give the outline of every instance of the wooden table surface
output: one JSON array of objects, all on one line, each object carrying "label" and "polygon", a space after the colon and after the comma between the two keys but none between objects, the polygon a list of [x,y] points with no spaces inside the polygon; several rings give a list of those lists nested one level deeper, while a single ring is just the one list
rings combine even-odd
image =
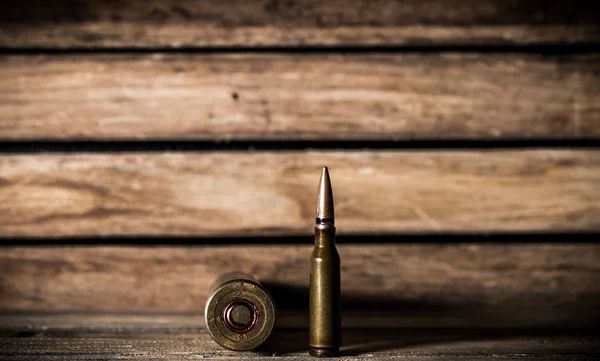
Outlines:
[{"label": "wooden table surface", "polygon": [[[127,321],[120,321],[113,315],[96,315],[92,317],[85,315],[13,315],[0,315],[0,359],[31,360],[41,360],[72,359],[76,360],[153,359],[183,360],[196,359],[243,359],[268,357],[272,359],[301,360],[313,359],[307,353],[308,334],[306,329],[276,329],[262,349],[253,352],[237,352],[225,350],[216,344],[201,324],[196,326],[177,317],[161,315],[123,316]],[[344,329],[343,334],[342,359],[347,359],[464,360],[493,358],[502,360],[523,359],[558,360],[566,359],[591,360],[600,358],[600,339],[594,331],[576,330],[545,330],[409,329]]]}]

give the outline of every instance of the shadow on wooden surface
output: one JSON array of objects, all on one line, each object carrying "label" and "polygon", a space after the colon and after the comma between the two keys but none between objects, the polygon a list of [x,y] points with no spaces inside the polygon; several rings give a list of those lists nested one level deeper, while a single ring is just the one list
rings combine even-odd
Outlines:
[{"label": "shadow on wooden surface", "polygon": [[[451,304],[439,302],[433,302],[426,300],[408,300],[402,297],[402,293],[395,293],[371,295],[367,295],[354,292],[348,292],[342,291],[341,300],[342,308],[347,310],[380,311],[391,311],[397,314],[401,314],[404,309],[412,313],[416,311],[427,311],[432,312],[449,311],[459,313],[469,311],[474,311],[480,304],[476,302],[451,305]],[[286,310],[298,311],[307,309],[309,302],[309,287],[297,286],[287,284],[270,282],[262,282],[273,298],[276,304],[285,305]]]},{"label": "shadow on wooden surface", "polygon": [[[352,330],[344,329],[342,335],[341,356],[371,356],[378,353],[387,352],[406,352],[410,354],[416,349],[434,351],[449,351],[455,349],[458,355],[461,345],[470,345],[472,351],[476,351],[477,347],[473,348],[474,344],[483,345],[496,343],[515,344],[524,339],[540,339],[555,340],[569,336],[570,337],[584,336],[590,340],[597,342],[598,333],[591,331],[582,332],[576,331],[567,332],[554,330],[550,331],[510,330],[505,331],[491,330],[487,331],[477,330],[468,331],[464,330],[415,330],[409,329],[387,330]],[[259,352],[264,355],[274,356],[305,352],[308,347],[308,333],[297,331],[275,331],[267,342],[260,348]],[[572,345],[561,345],[557,343],[548,342],[548,351],[557,354],[573,354]],[[520,345],[512,351],[519,353],[530,353],[536,346]],[[581,350],[589,356],[599,355],[598,351],[587,350],[583,346]]]},{"label": "shadow on wooden surface", "polygon": [[[367,357],[372,360],[395,358],[399,356],[408,360],[439,359],[479,359],[483,358],[552,360],[565,358],[570,359],[596,360],[600,355],[600,340],[598,333],[588,330],[567,331],[479,330],[417,330],[409,329],[387,330],[352,330],[344,329],[342,337],[341,357]],[[227,350],[217,345],[205,330],[189,332],[90,332],[79,330],[58,331],[19,332],[0,337],[0,358],[8,356],[20,359],[56,359],[57,355],[64,359],[139,359],[170,358],[183,360],[200,358],[219,359],[244,359],[262,357],[283,357],[287,360],[309,360],[307,330],[276,330],[264,345],[254,352],[236,352]]]},{"label": "shadow on wooden surface", "polygon": [[[355,311],[366,314],[362,318],[348,317],[353,327],[463,328],[584,327],[600,319],[599,245],[593,244],[571,244],[384,244],[362,245],[340,244],[338,248],[342,259],[342,305],[345,317]],[[202,325],[201,314],[211,286],[220,274],[237,269],[253,275],[264,284],[275,299],[284,327],[306,327],[307,321],[309,271],[308,258],[313,246],[308,245],[280,245],[176,247],[159,246],[155,247],[80,246],[66,247],[0,247],[0,311],[5,312],[91,312],[153,314],[152,324],[156,324],[156,317],[167,314],[179,315],[177,319],[169,318],[167,323],[181,326],[183,315],[198,315],[200,319],[191,324],[185,320],[184,325]],[[301,312],[285,321],[284,312],[288,310]]]},{"label": "shadow on wooden surface", "polygon": [[[203,358],[216,359],[244,359],[262,357],[283,357],[287,360],[308,360],[308,334],[306,329],[276,329],[266,343],[256,352],[234,352],[219,347],[200,323],[201,315],[192,316],[91,314],[87,313],[63,315],[55,313],[45,315],[26,313],[19,315],[0,315],[0,360],[10,356],[20,360],[66,359],[174,359],[183,360]],[[350,357],[354,356],[367,357],[372,360],[389,359],[400,356],[404,359],[416,360],[433,359],[479,359],[483,358],[552,360],[566,358],[571,359],[594,360],[600,357],[600,341],[598,330],[590,329],[486,329],[418,329],[414,328],[378,329],[352,329],[344,328],[342,334],[342,356]]]},{"label": "shadow on wooden surface", "polygon": [[[492,307],[476,299],[468,300],[462,299],[458,302],[435,300],[408,300],[399,292],[391,292],[387,294],[367,295],[354,292],[342,292],[341,301],[344,327],[359,328],[371,328],[376,327],[387,328],[478,329],[508,329],[512,328],[529,329],[543,329],[547,327],[575,329],[580,327],[587,328],[597,328],[600,323],[600,301],[589,307],[574,307],[570,309],[561,309],[554,312],[538,313],[530,307],[526,309],[514,305],[504,308]],[[308,287],[300,287],[283,284],[263,282],[264,286],[270,293],[276,304],[286,305],[286,309],[278,314],[278,327],[308,327],[308,317],[307,308],[309,291]],[[540,303],[540,310],[547,306]]]}]

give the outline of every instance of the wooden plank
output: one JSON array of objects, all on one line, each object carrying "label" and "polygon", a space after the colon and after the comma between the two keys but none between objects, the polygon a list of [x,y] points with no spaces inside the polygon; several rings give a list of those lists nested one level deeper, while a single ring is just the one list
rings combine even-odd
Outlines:
[{"label": "wooden plank", "polygon": [[[73,311],[31,312],[27,311],[19,312],[0,313],[0,334],[19,332],[68,332],[75,329],[90,332],[122,331],[127,332],[197,332],[205,328],[203,310],[196,310],[196,312],[172,312],[152,311],[131,313],[119,312],[81,312]],[[342,327],[350,329],[389,329],[408,328],[413,329],[432,328],[441,329],[452,328],[485,330],[490,329],[496,330],[534,327],[538,328],[556,325],[561,327],[592,326],[582,319],[546,317],[534,319],[526,317],[518,318],[499,319],[498,315],[490,315],[474,312],[467,315],[463,312],[453,315],[446,311],[417,308],[412,312],[391,310],[389,304],[383,303],[384,311],[345,309],[342,315]],[[298,287],[286,287],[279,285],[269,285],[278,301],[278,309],[275,327],[279,329],[300,328],[308,328],[309,317],[307,310],[294,309],[301,305],[299,300],[290,305],[289,295],[305,300],[306,296],[299,295]],[[367,307],[377,307],[371,303]],[[285,293],[291,288],[290,295]]]},{"label": "wooden plank", "polygon": [[249,54],[83,55],[5,56],[0,59],[0,140],[77,140],[188,139],[211,140],[326,139],[391,140],[414,139],[514,139],[549,138],[572,139],[600,137],[600,57],[593,55],[559,57],[518,54],[367,54],[327,55],[318,54]]},{"label": "wooden plank", "polygon": [[0,7],[0,46],[21,48],[36,47],[68,48],[73,47],[160,47],[239,46],[371,45],[489,44],[517,44],[598,41],[599,28],[596,15],[600,9],[598,3],[592,0],[542,2],[534,0],[452,0],[403,1],[381,0],[376,1],[358,0],[323,2],[316,0],[289,1],[285,0],[239,0],[226,2],[191,0],[114,1],[82,0],[74,4],[67,0],[54,1],[51,8],[42,0],[30,0],[25,2],[3,1]]},{"label": "wooden plank", "polygon": [[[47,336],[43,333],[34,337],[0,337],[0,357],[21,360],[47,360],[66,359],[89,360],[121,360],[125,359],[162,360],[195,360],[199,358],[213,360],[243,360],[261,358],[293,360],[315,360],[308,355],[308,339],[306,330],[280,330],[273,333],[261,349],[254,352],[235,352],[221,348],[212,340],[207,332],[169,333],[91,333],[72,332],[65,335],[53,335]],[[599,356],[600,339],[595,334],[543,334],[460,332],[426,331],[421,332],[344,330],[342,336],[342,356],[371,360],[387,360],[400,358],[404,360],[475,360],[492,358],[496,360],[596,360]]]},{"label": "wooden plank", "polygon": [[[338,245],[342,261],[342,306],[344,310],[346,327],[481,328],[581,327],[598,325],[600,284],[600,245],[592,244],[491,244],[481,245],[398,244],[394,245]],[[285,315],[277,324],[281,327],[305,327],[308,286],[308,260],[312,245],[264,246],[127,247],[110,246],[10,247],[0,248],[0,310],[11,313],[17,311],[76,311],[80,310],[118,312],[196,312],[180,327],[200,326],[203,307],[211,285],[220,274],[238,269],[256,275],[274,297],[279,311],[299,311]],[[157,315],[154,327],[175,327],[176,319]],[[360,311],[361,324],[351,318],[352,311]],[[132,327],[144,328],[139,321],[124,321]],[[106,327],[117,328],[118,320]]]},{"label": "wooden plank", "polygon": [[0,236],[5,237],[25,237],[177,235],[186,236],[313,235],[318,179],[322,165],[330,166],[336,205],[338,234],[388,234],[402,232],[450,232],[465,233],[503,231],[597,231],[600,227],[600,152],[596,150],[497,150],[493,151],[334,151],[163,153],[4,155],[0,159]]},{"label": "wooden plank", "polygon": [[[397,310],[392,309],[389,300],[377,305],[368,302],[361,305],[365,310],[357,310],[357,303],[344,296],[344,311],[342,315],[342,327],[346,329],[414,329],[427,329],[476,330],[480,331],[541,330],[546,328],[575,329],[583,326],[586,330],[597,329],[598,314],[588,309],[578,315],[560,316],[553,315],[529,316],[520,311],[515,318],[513,311],[507,316],[507,310],[458,312],[453,315],[449,309],[442,310],[431,307],[415,307],[409,311],[404,303],[397,304],[401,307]],[[166,333],[181,332],[201,332],[205,327],[203,310],[170,312],[156,311],[117,311],[27,311],[17,310],[0,313],[0,336],[17,332],[44,332],[61,333],[76,330],[87,332],[162,332]],[[294,309],[299,307],[299,301],[290,302],[289,295],[284,294],[289,288],[280,285],[266,284],[277,299],[278,308],[275,329],[307,329],[309,325],[308,309]],[[303,300],[308,296],[299,296],[299,292],[293,290],[290,294]]]}]

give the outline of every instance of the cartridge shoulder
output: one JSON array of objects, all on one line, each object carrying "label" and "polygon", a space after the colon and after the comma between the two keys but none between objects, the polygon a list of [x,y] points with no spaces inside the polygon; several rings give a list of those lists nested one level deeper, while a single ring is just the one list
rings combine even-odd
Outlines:
[{"label": "cartridge shoulder", "polygon": [[335,248],[335,244],[330,246],[316,246],[314,247],[311,255],[311,259],[333,260],[339,262],[340,257],[336,247]]}]

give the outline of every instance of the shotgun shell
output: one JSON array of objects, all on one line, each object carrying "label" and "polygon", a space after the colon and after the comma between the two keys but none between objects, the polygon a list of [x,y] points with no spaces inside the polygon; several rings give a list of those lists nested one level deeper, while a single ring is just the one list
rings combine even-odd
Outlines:
[{"label": "shotgun shell", "polygon": [[260,283],[248,276],[240,273],[229,273],[220,277],[212,288],[205,309],[205,320],[207,329],[214,340],[220,345],[231,350],[240,351],[252,350],[262,344],[269,336],[274,326],[275,320],[275,306],[271,297]]}]

